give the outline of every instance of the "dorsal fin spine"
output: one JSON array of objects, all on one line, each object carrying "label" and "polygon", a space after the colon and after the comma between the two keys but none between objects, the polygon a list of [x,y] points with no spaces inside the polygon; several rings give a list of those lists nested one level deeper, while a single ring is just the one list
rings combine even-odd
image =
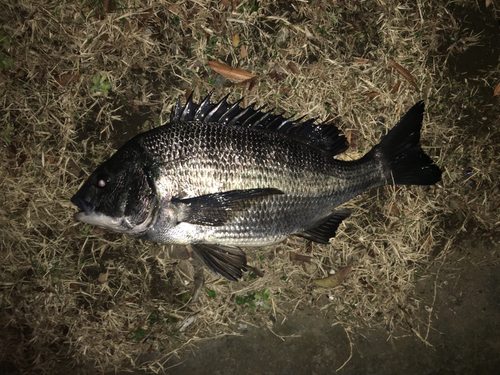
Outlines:
[{"label": "dorsal fin spine", "polygon": [[210,112],[212,104],[211,105],[210,99],[213,93],[213,89],[198,106],[193,116],[193,121],[198,121],[203,122],[206,115]]},{"label": "dorsal fin spine", "polygon": [[272,132],[282,133],[298,141],[305,143],[322,150],[326,153],[333,156],[344,152],[348,147],[347,140],[334,125],[328,125],[324,122],[315,125],[316,118],[303,121],[305,116],[293,121],[292,116],[287,118],[280,114],[273,114],[272,111],[264,112],[265,106],[255,109],[254,104],[246,108],[240,108],[241,99],[232,104],[227,101],[229,94],[215,104],[210,102],[213,93],[213,89],[199,104],[193,103],[193,93],[192,91],[183,108],[179,98],[170,115],[170,123],[194,121],[204,123],[218,123],[229,126],[240,126],[250,128],[257,128]]},{"label": "dorsal fin spine", "polygon": [[233,125],[237,124],[239,125],[243,123],[248,118],[252,116],[253,114],[252,112],[254,111],[253,106],[255,105],[250,105],[250,106],[242,110],[242,112],[235,116],[228,124],[229,125]]},{"label": "dorsal fin spine", "polygon": [[194,107],[198,106],[193,102],[193,95],[194,91],[193,90],[187,100],[186,104],[180,116],[180,121],[191,121],[193,117]]},{"label": "dorsal fin spine", "polygon": [[181,102],[179,97],[177,100],[176,104],[170,115],[170,122],[175,122],[179,120],[180,114],[182,110]]},{"label": "dorsal fin spine", "polygon": [[239,105],[242,101],[244,99],[240,99],[234,103],[223,115],[220,119],[219,122],[226,125],[232,120],[235,115],[237,115],[239,110],[244,110]]},{"label": "dorsal fin spine", "polygon": [[205,122],[217,122],[230,106],[227,102],[227,100],[230,94],[227,94],[223,99],[219,101],[214,108],[210,112],[207,116],[205,120]]}]

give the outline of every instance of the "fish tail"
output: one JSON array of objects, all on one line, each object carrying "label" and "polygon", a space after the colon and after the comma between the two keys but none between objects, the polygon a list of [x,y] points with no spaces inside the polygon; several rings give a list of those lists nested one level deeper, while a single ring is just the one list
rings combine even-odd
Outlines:
[{"label": "fish tail", "polygon": [[390,184],[403,185],[432,185],[440,181],[441,177],[441,171],[428,155],[423,151],[419,143],[424,110],[424,102],[420,101],[412,107],[396,125],[389,132],[375,148],[370,151],[374,157],[383,160],[384,169],[388,170],[386,183]]}]

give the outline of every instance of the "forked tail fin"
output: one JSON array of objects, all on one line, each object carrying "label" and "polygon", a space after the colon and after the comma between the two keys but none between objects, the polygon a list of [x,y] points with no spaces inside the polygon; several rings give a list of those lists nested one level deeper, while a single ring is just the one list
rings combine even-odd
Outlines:
[{"label": "forked tail fin", "polygon": [[424,102],[420,101],[412,107],[390,131],[382,140],[379,144],[370,151],[374,157],[378,158],[382,157],[392,175],[385,181],[389,184],[404,185],[432,185],[440,181],[441,177],[441,170],[434,163],[428,155],[424,153],[419,143],[423,117],[424,107]]}]

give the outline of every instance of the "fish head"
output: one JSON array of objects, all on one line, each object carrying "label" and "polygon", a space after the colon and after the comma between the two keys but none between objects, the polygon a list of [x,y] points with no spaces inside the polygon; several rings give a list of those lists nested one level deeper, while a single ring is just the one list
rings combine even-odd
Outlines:
[{"label": "fish head", "polygon": [[74,219],[85,223],[98,226],[102,228],[135,236],[142,235],[154,223],[159,206],[156,186],[155,182],[156,176],[154,164],[147,160],[144,150],[134,142],[128,143],[115,153],[112,157],[103,163],[93,172],[71,200],[81,211],[74,215]]}]

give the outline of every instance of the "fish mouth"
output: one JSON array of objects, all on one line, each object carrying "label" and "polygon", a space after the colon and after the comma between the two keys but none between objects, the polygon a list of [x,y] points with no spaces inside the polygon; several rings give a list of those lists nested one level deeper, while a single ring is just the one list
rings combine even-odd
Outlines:
[{"label": "fish mouth", "polygon": [[82,198],[77,196],[73,196],[71,199],[71,202],[76,205],[80,210],[81,208],[81,212],[75,214],[74,217],[77,220],[81,220],[81,217],[85,215],[89,215],[93,212],[93,208],[90,203],[86,201]]},{"label": "fish mouth", "polygon": [[74,220],[77,221],[82,221],[82,218],[86,215],[85,212],[78,212],[73,215]]}]

